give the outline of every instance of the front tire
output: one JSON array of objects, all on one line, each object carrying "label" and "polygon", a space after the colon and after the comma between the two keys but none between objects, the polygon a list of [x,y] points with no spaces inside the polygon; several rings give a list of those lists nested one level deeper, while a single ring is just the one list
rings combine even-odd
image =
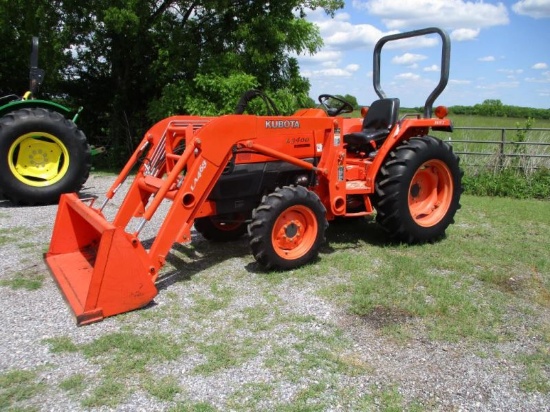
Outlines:
[{"label": "front tire", "polygon": [[303,265],[310,262],[317,257],[320,247],[325,239],[324,235],[328,225],[325,208],[316,194],[301,186],[285,186],[264,197],[260,205],[253,211],[252,220],[248,227],[250,238],[250,246],[253,256],[260,265],[267,269],[276,269],[289,270]]},{"label": "front tire", "polygon": [[454,222],[454,215],[460,207],[460,196],[462,192],[462,171],[460,170],[458,157],[453,153],[450,145],[434,137],[424,136],[406,141],[391,152],[381,169],[376,180],[376,191],[374,202],[377,213],[377,221],[394,239],[407,243],[419,243],[433,241],[443,237],[448,226]]},{"label": "front tire", "polygon": [[6,198],[16,204],[31,205],[56,203],[62,193],[78,192],[87,179],[91,168],[91,152],[84,134],[75,124],[58,113],[41,108],[25,108],[5,115],[0,120],[0,190]]}]

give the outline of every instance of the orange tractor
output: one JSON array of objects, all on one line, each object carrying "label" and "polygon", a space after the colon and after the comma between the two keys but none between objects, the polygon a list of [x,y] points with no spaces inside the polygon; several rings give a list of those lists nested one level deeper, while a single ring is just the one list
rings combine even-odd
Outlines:
[{"label": "orange tractor", "polygon": [[[329,221],[339,218],[376,215],[377,222],[396,240],[412,243],[433,241],[443,236],[459,207],[462,174],[457,157],[447,143],[428,135],[429,130],[452,131],[452,124],[442,106],[436,108],[432,117],[433,103],[446,86],[449,72],[450,44],[447,34],[436,27],[383,37],[376,45],[374,51],[374,88],[380,99],[372,103],[364,118],[343,118],[339,114],[353,111],[350,104],[335,96],[320,95],[321,108],[303,109],[288,117],[275,115],[261,116],[242,114],[249,99],[259,92],[246,93],[238,106],[238,114],[217,117],[173,116],[160,121],[150,129],[99,205],[93,200],[80,199],[75,193],[62,195],[49,249],[44,259],[81,325],[101,320],[106,317],[146,306],[157,294],[155,283],[173,244],[190,242],[192,226],[208,240],[231,240],[248,233],[252,255],[261,266],[270,269],[291,269],[312,261],[318,254]],[[380,86],[380,56],[383,45],[389,41],[439,33],[442,44],[441,80],[426,102],[423,114],[399,116],[399,99],[386,97]],[[114,218],[107,220],[103,209],[119,190],[136,163],[140,165]],[[160,209],[165,214],[152,243],[145,246],[140,237],[143,228]]]}]

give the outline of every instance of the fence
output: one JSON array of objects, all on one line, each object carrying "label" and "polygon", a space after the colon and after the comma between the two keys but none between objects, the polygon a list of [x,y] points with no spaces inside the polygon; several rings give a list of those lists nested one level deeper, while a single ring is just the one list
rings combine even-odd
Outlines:
[{"label": "fence", "polygon": [[550,128],[524,128],[490,127],[455,127],[452,135],[439,136],[445,139],[453,146],[454,150],[461,158],[461,164],[476,168],[486,167],[497,171],[509,167],[517,168],[528,173],[538,169],[545,168],[550,169]]}]

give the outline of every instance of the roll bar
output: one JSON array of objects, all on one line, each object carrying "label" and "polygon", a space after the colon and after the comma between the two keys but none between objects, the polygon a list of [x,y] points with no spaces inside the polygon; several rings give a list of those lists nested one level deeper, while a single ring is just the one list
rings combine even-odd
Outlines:
[{"label": "roll bar", "polygon": [[424,118],[430,118],[432,114],[432,107],[435,100],[443,91],[448,83],[450,64],[450,50],[451,46],[449,37],[447,33],[441,29],[436,27],[421,29],[382,37],[376,44],[373,53],[373,84],[375,91],[380,98],[386,98],[386,95],[382,89],[380,83],[380,74],[381,52],[382,48],[387,42],[430,34],[439,34],[442,41],[441,69],[439,82],[435,88],[428,97],[424,106]]},{"label": "roll bar", "polygon": [[42,84],[44,78],[45,70],[38,68],[38,56],[39,38],[33,35],[32,39],[32,43],[30,61],[30,67],[29,80],[30,82],[29,89],[32,95],[36,94],[40,85]]}]

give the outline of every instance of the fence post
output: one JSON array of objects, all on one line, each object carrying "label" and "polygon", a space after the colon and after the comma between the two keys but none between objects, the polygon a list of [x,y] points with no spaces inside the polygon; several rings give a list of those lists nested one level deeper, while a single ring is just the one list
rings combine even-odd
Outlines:
[{"label": "fence post", "polygon": [[499,153],[499,171],[502,171],[504,166],[505,152],[505,133],[506,129],[502,127],[501,132],[501,141],[499,147],[500,152]]}]

